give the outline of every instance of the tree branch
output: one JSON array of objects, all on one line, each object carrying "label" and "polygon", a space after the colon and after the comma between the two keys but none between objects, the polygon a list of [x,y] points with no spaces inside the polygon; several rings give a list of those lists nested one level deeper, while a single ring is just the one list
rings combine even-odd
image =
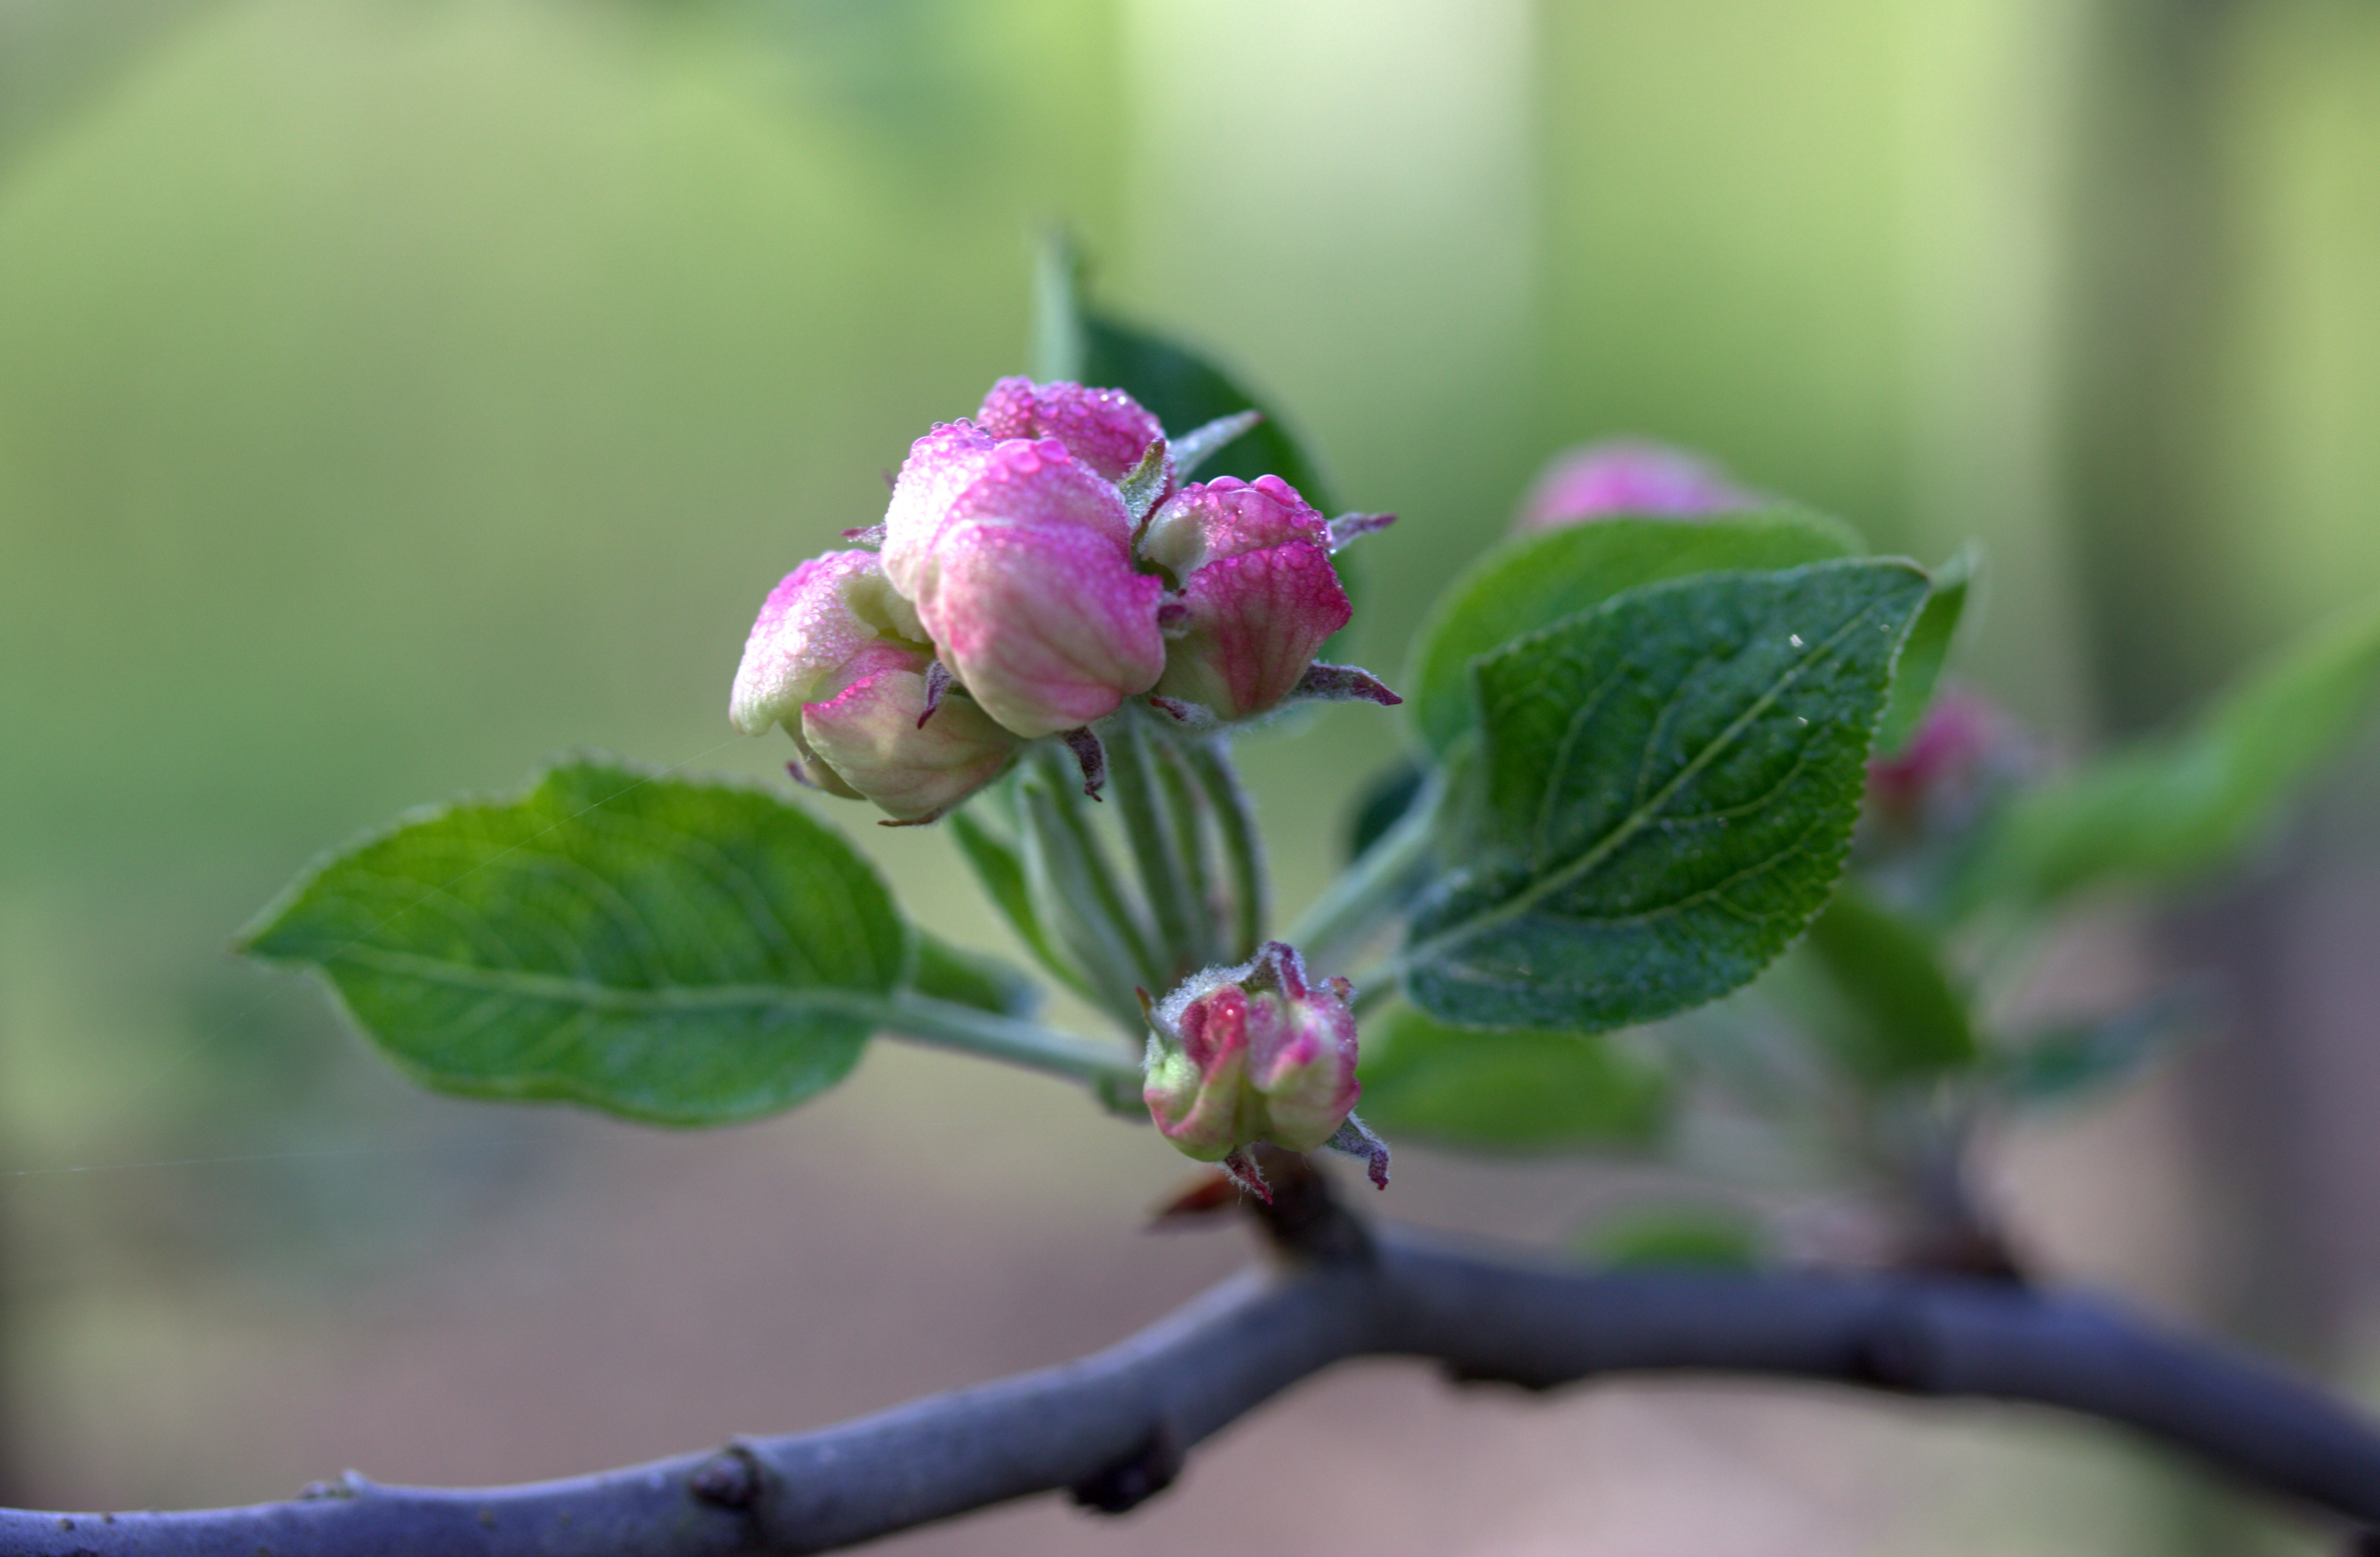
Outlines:
[{"label": "tree branch", "polygon": [[1612,1374],[1674,1372],[1810,1379],[1910,1393],[2049,1405],[2129,1427],[2202,1459],[2247,1485],[2367,1525],[2380,1525],[2380,1433],[2358,1413],[2264,1366],[2080,1297],[2045,1295],[2013,1284],[1925,1277],[1594,1272],[1463,1252],[1390,1231],[1366,1238],[1326,1218],[1311,1256],[1243,1272],[1115,1347],[1078,1360],[823,1429],[567,1480],[479,1490],[382,1487],[353,1478],[294,1502],[228,1510],[80,1516],[0,1510],[0,1550],[36,1557],[662,1557],[826,1551],[1014,1499],[1066,1489],[1093,1507],[1125,1508],[1170,1482],[1185,1451],[1303,1378],[1351,1356],[1398,1356],[1437,1359],[1458,1380],[1507,1381],[1536,1390]]}]

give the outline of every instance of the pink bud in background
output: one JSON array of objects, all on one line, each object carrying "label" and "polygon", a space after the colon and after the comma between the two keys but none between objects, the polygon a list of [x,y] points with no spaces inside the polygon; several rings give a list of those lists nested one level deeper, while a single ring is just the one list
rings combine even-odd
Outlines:
[{"label": "pink bud in background", "polygon": [[1260,1140],[1300,1152],[1332,1142],[1348,1121],[1360,1089],[1355,1076],[1358,1035],[1345,979],[1311,984],[1298,953],[1283,943],[1272,942],[1244,966],[1208,970],[1187,980],[1151,1014],[1152,1030],[1145,1072],[1144,1099],[1160,1131],[1179,1150],[1196,1160],[1217,1162]]},{"label": "pink bud in background", "polygon": [[1168,603],[1170,648],[1164,672],[1154,688],[1161,696],[1200,705],[1228,723],[1276,707],[1299,684],[1324,642],[1349,621],[1350,604],[1330,561],[1329,524],[1281,478],[1268,475],[1252,483],[1226,476],[1185,488],[1155,512],[1141,543],[1141,557],[1165,569],[1181,586]]},{"label": "pink bud in background", "polygon": [[997,441],[963,423],[938,428],[917,443],[898,479],[886,521],[883,566],[887,576],[909,601],[943,661],[984,711],[1007,730],[1028,738],[1077,728],[1112,712],[1124,697],[1148,689],[1164,667],[1165,647],[1155,616],[1162,582],[1135,571],[1131,561],[1131,518],[1114,485],[1052,439]]},{"label": "pink bud in background", "polygon": [[757,735],[782,724],[799,752],[795,773],[810,785],[844,797],[870,799],[898,821],[929,821],[999,772],[1018,742],[963,699],[950,698],[919,727],[926,709],[925,672],[934,657],[916,612],[892,588],[873,553],[846,550],[808,560],[771,592],[751,632],[731,696],[730,723],[743,734]]},{"label": "pink bud in background", "polygon": [[1953,686],[1939,692],[1920,724],[1899,752],[1870,761],[1867,777],[1868,819],[1874,825],[1900,835],[1954,831],[1974,820],[2000,792],[2026,776],[2035,765],[2035,753],[2022,732],[2009,716],[1981,696]]},{"label": "pink bud in background", "polygon": [[[1150,444],[1164,437],[1159,420],[1122,390],[1088,388],[1068,381],[1037,384],[1020,376],[1000,380],[985,396],[975,425],[993,438],[1055,439],[1077,460],[1114,483],[1139,465]],[[1172,488],[1169,454],[1166,489]]]},{"label": "pink bud in background", "polygon": [[1616,514],[1695,517],[1756,506],[1757,499],[1736,486],[1718,465],[1682,451],[1652,443],[1616,441],[1583,446],[1556,456],[1547,465],[1523,502],[1512,527],[1517,534],[1557,529]]}]

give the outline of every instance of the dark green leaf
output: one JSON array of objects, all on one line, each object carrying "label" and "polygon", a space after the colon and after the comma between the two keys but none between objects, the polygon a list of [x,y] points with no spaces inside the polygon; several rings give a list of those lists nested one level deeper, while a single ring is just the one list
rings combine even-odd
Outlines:
[{"label": "dark green leaf", "polygon": [[1839,875],[1862,793],[1866,755],[1899,646],[1928,591],[1925,573],[1905,561],[1830,562],[1778,573],[1711,575],[1642,588],[1480,659],[1474,671],[1483,741],[1484,798],[1453,867],[1415,910],[1403,959],[1408,994],[1427,1012],[1456,1024],[1597,1031],[1682,1011],[1743,984],[1775,957],[1824,904]]},{"label": "dark green leaf", "polygon": [[1789,507],[1704,521],[1619,517],[1508,541],[1474,561],[1439,599],[1417,636],[1402,687],[1425,744],[1440,754],[1473,723],[1468,669],[1480,655],[1601,604],[1615,595],[1642,585],[1713,571],[1774,569],[1855,555],[1864,550],[1857,537],[1836,520]]},{"label": "dark green leaf", "polygon": [[1249,480],[1265,474],[1279,475],[1325,515],[1339,512],[1320,474],[1277,416],[1205,359],[1160,336],[1125,323],[1089,305],[1082,294],[1082,264],[1062,235],[1045,249],[1037,280],[1036,319],[1037,369],[1044,378],[1064,378],[1100,387],[1122,388],[1156,416],[1171,435],[1180,436],[1223,417],[1252,409],[1262,412],[1265,420],[1205,459],[1200,476],[1232,475]]},{"label": "dark green leaf", "polygon": [[663,778],[613,762],[585,759],[551,770],[517,800],[461,803],[419,813],[316,864],[244,937],[249,955],[321,971],[363,1031],[426,1086],[472,1096],[576,1101],[647,1121],[692,1125],[743,1119],[790,1106],[835,1083],[851,1069],[911,955],[907,931],[875,870],[838,835],[791,805],[753,789]]},{"label": "dark green leaf", "polygon": [[1351,861],[1360,858],[1402,819],[1421,797],[1429,771],[1410,759],[1402,759],[1373,777],[1359,793],[1350,822],[1346,858]]},{"label": "dark green leaf", "polygon": [[1670,1116],[1670,1085],[1664,1071],[1604,1038],[1524,1029],[1483,1031],[1451,1028],[1409,1007],[1400,1007],[1384,1022],[1367,1023],[1362,1047],[1360,1111],[1368,1124],[1387,1134],[1484,1151],[1531,1152],[1640,1147],[1658,1135]]},{"label": "dark green leaf", "polygon": [[1879,757],[1898,753],[1917,731],[1930,705],[1956,643],[1970,597],[1976,593],[1981,564],[1980,552],[1972,545],[1932,572],[1933,591],[1908,637],[1896,669],[1894,684],[1878,731],[1875,750]]},{"label": "dark green leaf", "polygon": [[1962,912],[1998,903],[2021,909],[2046,906],[2083,890],[2120,882],[2152,884],[2175,881],[2220,864],[2254,840],[2294,791],[2366,720],[2380,675],[2380,602],[2328,624],[2228,690],[2193,725],[2170,737],[2137,743],[2010,802],[1980,840],[1954,895]]},{"label": "dark green leaf", "polygon": [[1763,1239],[1758,1224],[1746,1216],[1714,1207],[1676,1206],[1635,1209],[1603,1219],[1579,1243],[1580,1253],[1591,1262],[1607,1267],[1643,1268],[1687,1268],[1713,1271],[1743,1271],[1758,1266]]},{"label": "dark green leaf", "polygon": [[1963,1068],[1981,1058],[1965,1003],[1944,969],[1937,948],[1927,936],[1870,898],[1854,884],[1847,882],[1812,925],[1806,944],[1828,974],[1844,1006],[1839,1019],[1827,1022],[1819,1039],[1851,1073],[1870,1085],[1884,1085]]},{"label": "dark green leaf", "polygon": [[994,955],[955,945],[918,930],[917,967],[911,988],[920,995],[1018,1018],[1030,1018],[1038,1012],[1042,990],[1027,974]]}]

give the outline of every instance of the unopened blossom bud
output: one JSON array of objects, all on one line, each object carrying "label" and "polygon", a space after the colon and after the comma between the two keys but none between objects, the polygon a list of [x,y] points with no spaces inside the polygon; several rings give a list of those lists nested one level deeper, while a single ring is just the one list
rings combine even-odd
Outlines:
[{"label": "unopened blossom bud", "polygon": [[1055,439],[1078,461],[1115,483],[1138,466],[1150,444],[1165,436],[1160,420],[1122,390],[1089,388],[1068,381],[1038,384],[1019,376],[1000,380],[988,394],[974,421],[982,432],[997,439]]},{"label": "unopened blossom bud", "polygon": [[797,777],[838,796],[871,800],[898,821],[923,821],[936,817],[998,773],[1014,751],[1017,740],[962,698],[946,698],[928,719],[927,672],[934,657],[914,609],[892,589],[872,553],[848,550],[808,560],[772,590],[752,630],[731,697],[730,723],[749,736],[781,724],[795,742]]},{"label": "unopened blossom bud", "polygon": [[1164,569],[1180,587],[1167,602],[1169,658],[1154,690],[1163,697],[1203,706],[1226,722],[1248,717],[1277,706],[1301,682],[1324,642],[1349,621],[1351,605],[1331,563],[1329,524],[1285,480],[1269,474],[1251,483],[1228,476],[1186,487],[1154,512],[1141,544],[1142,558]]},{"label": "unopened blossom bud", "polygon": [[1870,761],[1867,777],[1868,817],[1873,827],[1905,839],[1912,834],[1954,833],[1977,818],[2001,791],[2023,777],[2034,764],[2034,753],[2016,724],[1987,699],[1953,686],[1939,692],[1917,728],[1899,752]]},{"label": "unopened blossom bud", "polygon": [[1027,738],[1079,728],[1113,712],[1125,697],[1148,689],[1163,668],[1166,650],[1155,618],[1162,581],[1135,570],[1131,558],[1131,517],[1114,484],[1052,439],[997,439],[963,422],[937,428],[916,444],[898,478],[885,523],[882,566],[889,580],[909,600],[939,654],[979,706],[1005,729]]},{"label": "unopened blossom bud", "polygon": [[1652,443],[1616,441],[1583,446],[1558,456],[1547,465],[1524,499],[1512,527],[1516,534],[1560,529],[1617,513],[1691,517],[1744,508],[1756,503],[1715,464],[1682,451]]},{"label": "unopened blossom bud", "polygon": [[1268,943],[1249,964],[1196,974],[1152,1012],[1143,1094],[1157,1127],[1178,1150],[1196,1160],[1220,1162],[1260,1140],[1300,1152],[1332,1142],[1348,1120],[1360,1090],[1355,1076],[1357,1040],[1349,984],[1340,978],[1313,985],[1297,953],[1284,943]]}]

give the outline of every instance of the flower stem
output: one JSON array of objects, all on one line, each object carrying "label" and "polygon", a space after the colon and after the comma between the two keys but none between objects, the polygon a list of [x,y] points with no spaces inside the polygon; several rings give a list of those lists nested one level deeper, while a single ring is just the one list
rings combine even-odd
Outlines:
[{"label": "flower stem", "polygon": [[1447,785],[1442,776],[1434,772],[1405,814],[1310,905],[1287,934],[1318,970],[1330,970],[1361,947],[1404,903],[1414,880],[1429,860]]},{"label": "flower stem", "polygon": [[1153,738],[1145,721],[1128,710],[1108,726],[1111,787],[1152,915],[1166,969],[1163,986],[1150,991],[1158,996],[1208,961],[1208,906],[1193,894],[1180,836],[1160,782]]},{"label": "flower stem", "polygon": [[1235,961],[1251,957],[1265,937],[1269,915],[1269,890],[1264,849],[1252,804],[1231,761],[1227,741],[1220,736],[1183,745],[1193,775],[1213,805],[1232,893],[1233,913],[1229,955]]},{"label": "flower stem", "polygon": [[1138,914],[1120,882],[1106,850],[1083,813],[1086,804],[1059,766],[1065,760],[1051,748],[1036,771],[1023,775],[1017,790],[1020,827],[1038,906],[1055,924],[1078,965],[1100,994],[1099,1005],[1129,1033],[1143,1030],[1135,985],[1160,993],[1165,977]]}]

